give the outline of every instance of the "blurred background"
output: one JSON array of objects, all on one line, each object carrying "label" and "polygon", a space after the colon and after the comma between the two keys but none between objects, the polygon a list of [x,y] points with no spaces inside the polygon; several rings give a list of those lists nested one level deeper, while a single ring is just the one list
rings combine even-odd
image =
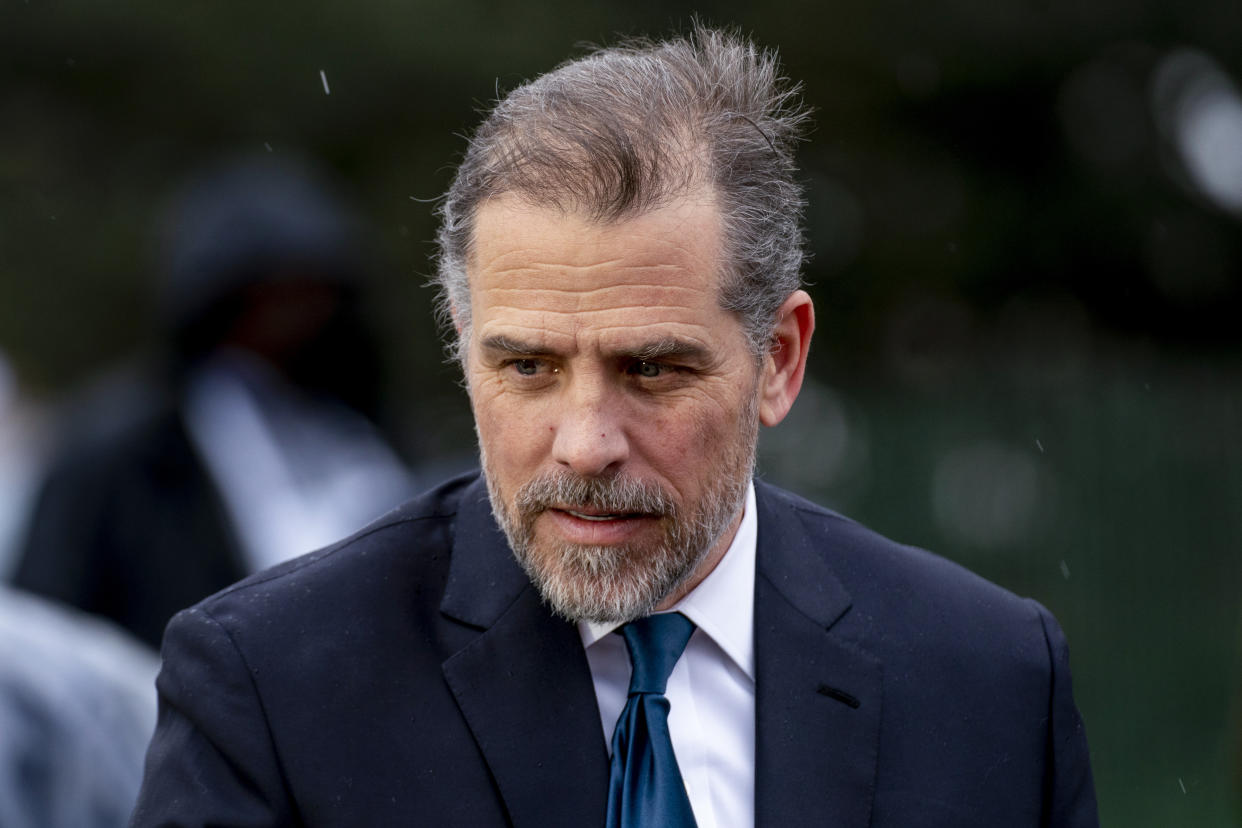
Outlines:
[{"label": "blurred background", "polygon": [[15,577],[46,469],[109,413],[97,389],[134,374],[167,376],[170,351],[166,222],[171,198],[206,167],[239,154],[314,163],[355,218],[354,308],[373,339],[367,387],[351,399],[420,486],[473,461],[469,411],[431,317],[432,211],[481,109],[502,92],[578,52],[580,44],[684,28],[695,12],[711,23],[736,25],[779,52],[816,112],[816,128],[800,156],[809,196],[810,284],[819,317],[808,384],[788,423],[762,437],[760,474],[840,510],[900,540],[933,549],[1054,610],[1071,641],[1077,698],[1088,726],[1104,824],[1120,826],[1242,825],[1242,94],[1242,14],[1231,0],[949,0],[943,3],[675,2],[389,2],[270,4],[4,0],[0,19],[0,571]]}]

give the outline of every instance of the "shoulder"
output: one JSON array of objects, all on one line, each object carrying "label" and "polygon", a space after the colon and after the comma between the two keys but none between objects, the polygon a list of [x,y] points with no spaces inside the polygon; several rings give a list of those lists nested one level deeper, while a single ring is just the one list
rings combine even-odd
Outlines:
[{"label": "shoulder", "polygon": [[[1035,600],[1019,596],[938,555],[892,541],[844,517],[771,487],[762,487],[759,556],[768,558],[769,601],[783,600],[797,608],[833,606],[833,612],[818,615],[830,641],[870,663],[882,678],[881,785],[898,801],[911,796],[951,802],[962,780],[987,775],[1010,794],[994,819],[981,819],[979,824],[1010,824],[1016,810],[1040,811],[1041,780],[1065,788],[1065,802],[1082,802],[1083,814],[1094,811],[1082,721],[1073,703],[1067,644],[1055,618]],[[764,517],[768,526],[766,549]]]},{"label": "shoulder", "polygon": [[228,628],[247,630],[288,626],[292,621],[327,628],[361,618],[381,619],[384,612],[395,612],[416,597],[421,604],[437,605],[447,574],[455,532],[458,509],[464,498],[478,496],[478,473],[474,472],[452,479],[412,499],[339,542],[255,574],[202,601],[193,608]]},{"label": "shoulder", "polygon": [[803,564],[837,583],[848,596],[849,607],[842,621],[843,628],[869,649],[892,651],[915,658],[971,651],[981,665],[992,655],[1024,658],[1036,665],[1048,665],[1050,639],[1060,635],[1050,614],[1034,600],[1021,597],[938,554],[896,542],[850,519],[783,490],[764,485],[760,490],[767,509],[761,506],[761,537],[765,510],[770,522],[779,524],[778,532],[785,546],[797,546],[792,555],[785,554],[786,565],[795,569]]}]

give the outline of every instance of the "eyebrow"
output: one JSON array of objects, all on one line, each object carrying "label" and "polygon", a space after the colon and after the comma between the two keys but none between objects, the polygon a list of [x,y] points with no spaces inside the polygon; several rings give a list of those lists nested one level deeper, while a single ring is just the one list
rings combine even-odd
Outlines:
[{"label": "eyebrow", "polygon": [[496,353],[504,353],[522,356],[535,356],[547,353],[547,349],[503,335],[492,335],[481,339],[480,346],[483,350]]},{"label": "eyebrow", "polygon": [[[642,344],[632,349],[618,349],[608,356],[647,361],[655,361],[671,359],[685,360],[695,362],[706,362],[710,360],[710,351],[698,343],[674,337],[666,337]],[[549,350],[544,346],[522,341],[502,334],[484,337],[479,344],[484,351],[496,354],[505,354],[523,357],[543,356],[549,354]]]},{"label": "eyebrow", "polygon": [[644,344],[637,349],[624,351],[624,355],[636,359],[646,361],[658,361],[672,358],[693,361],[707,361],[709,357],[709,350],[697,343],[672,337],[668,337]]}]

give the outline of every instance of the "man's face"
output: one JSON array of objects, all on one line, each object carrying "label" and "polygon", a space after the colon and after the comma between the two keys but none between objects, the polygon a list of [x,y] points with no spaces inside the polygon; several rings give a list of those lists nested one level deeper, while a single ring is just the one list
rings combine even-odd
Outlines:
[{"label": "man's face", "polygon": [[574,620],[625,621],[676,601],[712,568],[732,541],[752,467],[757,427],[758,366],[749,351],[740,321],[718,304],[720,233],[718,212],[708,199],[684,200],[621,223],[597,224],[582,216],[537,208],[507,196],[484,205],[478,213],[470,272],[473,327],[469,332],[466,373],[492,505],[518,558],[555,611]]}]

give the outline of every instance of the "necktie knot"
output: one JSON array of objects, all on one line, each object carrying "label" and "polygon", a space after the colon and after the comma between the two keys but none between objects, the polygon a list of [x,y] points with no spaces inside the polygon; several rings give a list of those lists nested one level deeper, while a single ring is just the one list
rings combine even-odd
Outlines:
[{"label": "necktie knot", "polygon": [[670,703],[663,694],[671,671],[684,650],[694,630],[694,624],[681,614],[670,613],[651,616],[628,623],[620,630],[626,642],[632,666],[629,695],[613,734],[607,828],[695,828],[695,820],[673,749],[668,722]]},{"label": "necktie knot", "polygon": [[664,694],[671,671],[683,652],[695,628],[691,621],[679,613],[667,613],[640,618],[623,626],[621,632],[626,642],[632,666],[631,680],[628,691],[630,695],[646,693],[653,694]]}]

